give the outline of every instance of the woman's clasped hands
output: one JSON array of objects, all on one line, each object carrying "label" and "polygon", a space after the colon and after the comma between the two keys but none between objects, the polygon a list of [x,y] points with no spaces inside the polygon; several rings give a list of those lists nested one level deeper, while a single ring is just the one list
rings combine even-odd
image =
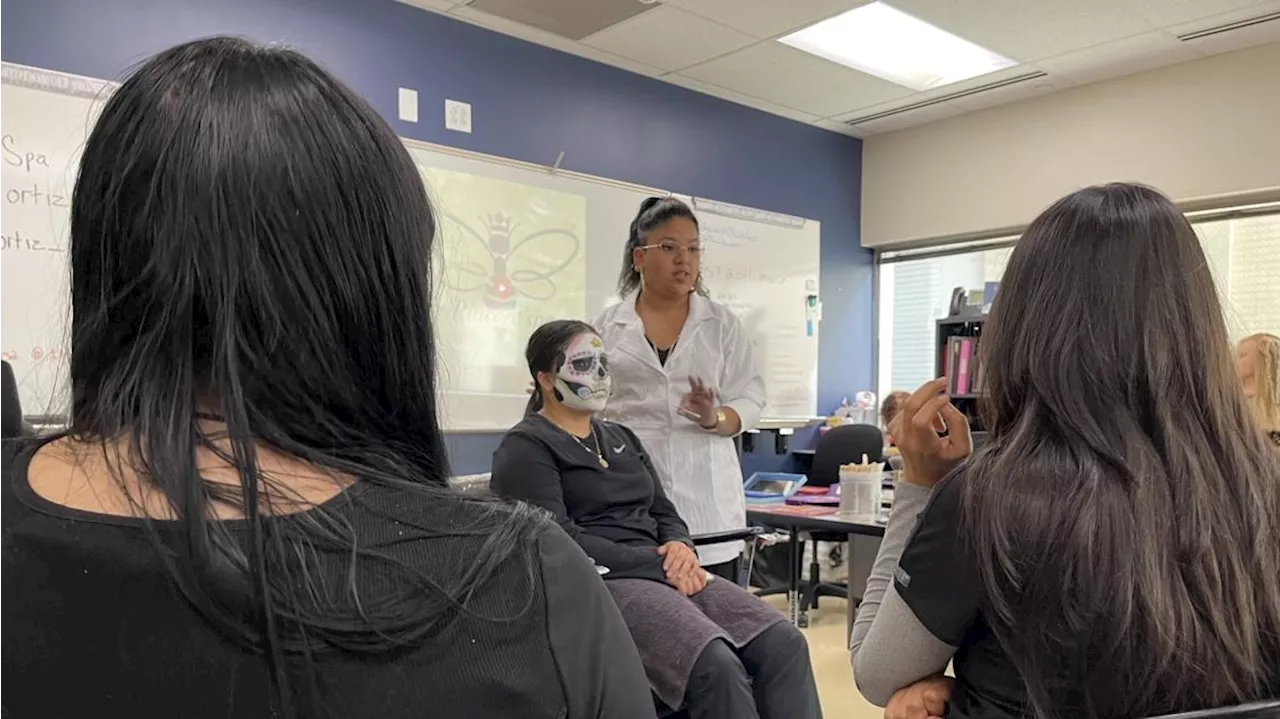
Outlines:
[{"label": "woman's clasped hands", "polygon": [[679,541],[671,541],[657,547],[657,553],[664,558],[663,569],[668,581],[686,596],[692,596],[702,591],[707,584],[708,576],[705,570],[701,567],[696,551],[686,543]]}]

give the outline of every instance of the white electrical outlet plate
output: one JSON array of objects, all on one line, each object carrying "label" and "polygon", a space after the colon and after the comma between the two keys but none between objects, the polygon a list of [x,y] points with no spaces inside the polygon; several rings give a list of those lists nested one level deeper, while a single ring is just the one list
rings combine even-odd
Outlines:
[{"label": "white electrical outlet plate", "polygon": [[468,133],[472,133],[471,104],[446,98],[445,103],[445,126],[447,130]]},{"label": "white electrical outlet plate", "polygon": [[416,90],[401,87],[399,89],[398,102],[398,115],[401,120],[415,123],[419,121],[418,94]]}]

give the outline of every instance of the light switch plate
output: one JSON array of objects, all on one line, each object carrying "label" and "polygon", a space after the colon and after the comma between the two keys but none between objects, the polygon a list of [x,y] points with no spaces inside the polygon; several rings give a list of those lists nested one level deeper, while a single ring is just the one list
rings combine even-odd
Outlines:
[{"label": "light switch plate", "polygon": [[445,103],[445,128],[449,130],[467,133],[472,133],[471,104],[446,98]]},{"label": "light switch plate", "polygon": [[398,115],[401,120],[415,123],[419,121],[418,94],[416,90],[401,87],[399,89],[398,102]]}]

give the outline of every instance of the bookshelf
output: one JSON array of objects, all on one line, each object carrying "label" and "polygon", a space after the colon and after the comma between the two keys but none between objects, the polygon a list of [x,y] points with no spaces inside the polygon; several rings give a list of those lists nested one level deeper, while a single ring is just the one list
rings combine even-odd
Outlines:
[{"label": "bookshelf", "polygon": [[935,350],[935,365],[938,377],[947,376],[949,380],[948,393],[956,407],[968,417],[972,429],[979,432],[983,429],[978,406],[982,394],[983,374],[978,351],[983,326],[987,318],[985,314],[963,310],[961,314],[936,321]]}]

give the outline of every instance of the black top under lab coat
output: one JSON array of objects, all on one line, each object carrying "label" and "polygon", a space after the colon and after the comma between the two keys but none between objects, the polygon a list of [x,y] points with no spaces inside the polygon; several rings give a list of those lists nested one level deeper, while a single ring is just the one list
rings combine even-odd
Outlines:
[{"label": "black top under lab coat", "polygon": [[[586,446],[540,414],[531,414],[507,433],[494,456],[491,487],[495,493],[545,508],[598,566],[608,568],[605,578],[644,578],[665,583],[666,579],[657,547],[673,540],[691,545],[688,528],[664,493],[655,469],[633,431],[619,424],[593,420],[594,436],[584,440]],[[597,440],[609,467],[602,467],[593,449]]]}]

